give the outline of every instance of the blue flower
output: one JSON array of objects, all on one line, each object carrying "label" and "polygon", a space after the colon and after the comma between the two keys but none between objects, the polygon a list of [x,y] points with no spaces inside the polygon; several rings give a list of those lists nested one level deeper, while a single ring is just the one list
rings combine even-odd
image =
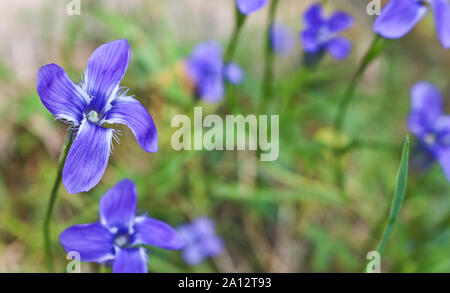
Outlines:
[{"label": "blue flower", "polygon": [[272,50],[276,53],[282,55],[286,55],[290,53],[294,49],[295,43],[293,34],[291,30],[286,26],[280,23],[276,23],[271,26],[270,31],[270,42]]},{"label": "blue flower", "polygon": [[431,83],[422,81],[414,85],[411,91],[411,111],[408,118],[408,127],[439,163],[449,181],[450,181],[450,115],[444,115],[444,108],[442,95],[439,89]]},{"label": "blue flower", "polygon": [[148,271],[147,264],[147,255],[145,247],[136,245],[149,245],[171,250],[180,249],[184,246],[184,241],[176,231],[166,223],[143,215],[139,216],[135,215],[137,204],[137,196],[135,184],[127,179],[123,179],[101,197],[99,210],[100,222],[77,225],[68,228],[60,234],[59,239],[66,252],[75,251],[79,253],[82,262],[113,263],[113,273],[144,273]]},{"label": "blue flower", "polygon": [[236,4],[239,10],[242,14],[247,15],[256,11],[263,8],[268,2],[270,0],[236,0]]},{"label": "blue flower", "polygon": [[100,46],[93,52],[88,61],[83,80],[77,84],[72,82],[64,70],[56,64],[49,64],[40,68],[37,77],[37,91],[45,107],[58,119],[65,121],[70,124],[75,133],[75,137],[63,170],[63,182],[68,192],[73,193],[88,191],[98,183],[104,174],[109,158],[112,146],[112,139],[116,138],[114,129],[103,127],[107,124],[125,124],[131,129],[141,147],[148,152],[156,152],[158,140],[157,131],[152,118],[147,110],[136,100],[127,94],[128,90],[119,85],[126,71],[130,56],[130,48],[127,40],[121,39]]},{"label": "blue flower", "polygon": [[306,24],[306,28],[301,32],[301,38],[304,50],[308,53],[317,53],[323,50],[327,50],[335,59],[341,60],[346,58],[351,51],[352,46],[350,41],[343,37],[337,36],[342,32],[346,30],[352,26],[354,21],[350,15],[344,12],[335,12],[330,18],[325,19],[322,14],[322,6],[319,4],[314,4],[304,13],[304,20]]},{"label": "blue flower", "polygon": [[222,239],[216,235],[213,221],[211,219],[204,217],[196,219],[189,224],[181,225],[178,229],[178,231],[183,239],[184,239],[186,244],[183,251],[183,258],[189,265],[196,265],[202,262],[207,257],[214,257],[220,254],[224,247]]},{"label": "blue flower", "polygon": [[434,13],[434,17],[437,33],[441,43],[446,49],[450,49],[450,5],[448,0],[391,0],[383,9],[380,16],[376,20],[373,27],[375,32],[386,38],[393,39],[397,39],[402,37],[405,35],[424,17],[428,10],[428,6],[430,3]]},{"label": "blue flower", "polygon": [[187,71],[189,76],[196,85],[199,96],[204,100],[208,102],[218,102],[223,98],[225,91],[224,81],[226,80],[234,84],[238,84],[242,82],[244,78],[244,74],[241,68],[237,64],[233,63],[224,64],[222,47],[217,42],[213,41],[207,41],[196,46],[187,61]]}]

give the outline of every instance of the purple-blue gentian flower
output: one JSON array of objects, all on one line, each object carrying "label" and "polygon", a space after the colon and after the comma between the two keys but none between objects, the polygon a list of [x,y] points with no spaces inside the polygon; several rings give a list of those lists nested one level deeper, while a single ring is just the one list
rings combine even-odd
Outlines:
[{"label": "purple-blue gentian flower", "polygon": [[305,13],[303,17],[307,27],[301,32],[301,38],[304,50],[308,53],[316,53],[323,50],[327,50],[335,59],[341,60],[346,58],[351,51],[352,45],[350,41],[343,37],[339,36],[340,33],[348,29],[352,26],[354,21],[352,17],[347,13],[338,11],[333,14],[327,19],[323,17],[322,8],[321,4],[317,3],[312,5]]},{"label": "purple-blue gentian flower", "polygon": [[121,39],[102,45],[95,50],[89,59],[84,74],[84,78],[77,84],[71,81],[64,69],[55,64],[49,64],[40,68],[37,77],[37,91],[44,105],[56,118],[69,123],[75,132],[74,140],[67,157],[63,171],[62,178],[68,193],[76,193],[90,190],[101,180],[106,168],[112,147],[113,138],[117,139],[114,129],[103,127],[107,124],[125,124],[131,129],[141,147],[148,152],[157,152],[158,139],[156,127],[150,114],[137,100],[127,95],[128,90],[119,85],[126,71],[130,57],[130,47],[126,39]]},{"label": "purple-blue gentian flower", "polygon": [[442,95],[439,89],[434,85],[428,82],[422,81],[414,85],[411,91],[411,112],[408,118],[408,127],[439,163],[449,181],[450,181],[450,115],[445,115]]},{"label": "purple-blue gentian flower", "polygon": [[271,25],[270,32],[270,42],[272,50],[277,54],[282,55],[287,55],[293,50],[295,45],[294,36],[290,28],[280,23],[276,23]]},{"label": "purple-blue gentian flower", "polygon": [[135,184],[127,179],[123,179],[100,198],[99,213],[100,221],[95,223],[76,225],[68,228],[60,234],[59,239],[66,252],[75,251],[80,254],[81,262],[112,263],[113,273],[144,273],[148,271],[147,262],[147,250],[141,245],[148,245],[173,250],[182,249],[185,243],[179,234],[170,226],[166,223],[143,215],[136,216],[137,196]]},{"label": "purple-blue gentian flower", "polygon": [[434,18],[437,34],[444,48],[449,49],[450,47],[450,4],[448,0],[391,0],[383,9],[381,13],[377,18],[374,24],[373,28],[375,32],[386,38],[393,39],[397,39],[402,37],[408,33],[426,14],[428,10],[428,5],[431,5],[434,14]]},{"label": "purple-blue gentian flower", "polygon": [[267,4],[269,0],[236,0],[236,3],[237,7],[242,14],[247,15],[261,9]]},{"label": "purple-blue gentian flower", "polygon": [[224,81],[227,81],[233,84],[238,84],[242,82],[244,78],[244,74],[241,68],[235,63],[224,64],[222,47],[216,41],[207,41],[196,46],[187,61],[187,71],[189,76],[196,85],[198,94],[202,99],[208,102],[218,102],[223,98],[225,91]]},{"label": "purple-blue gentian flower", "polygon": [[182,255],[184,260],[191,265],[196,265],[202,262],[207,257],[214,257],[220,254],[224,247],[222,239],[216,235],[214,224],[212,220],[206,217],[200,217],[188,224],[183,224],[177,229],[181,236],[185,241],[185,246]]}]

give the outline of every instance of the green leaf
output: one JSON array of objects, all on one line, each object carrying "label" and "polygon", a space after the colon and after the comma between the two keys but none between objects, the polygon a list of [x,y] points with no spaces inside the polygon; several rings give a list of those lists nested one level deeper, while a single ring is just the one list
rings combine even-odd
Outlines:
[{"label": "green leaf", "polygon": [[408,171],[409,151],[409,136],[407,136],[404,145],[400,164],[397,175],[396,185],[395,192],[392,203],[389,217],[386,229],[377,250],[381,255],[384,250],[386,244],[389,237],[392,232],[398,217],[405,196],[407,184]]}]

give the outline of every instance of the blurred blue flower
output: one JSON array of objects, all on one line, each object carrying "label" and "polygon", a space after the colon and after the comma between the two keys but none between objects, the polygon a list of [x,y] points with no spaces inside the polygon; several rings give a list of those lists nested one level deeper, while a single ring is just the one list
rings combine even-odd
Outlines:
[{"label": "blurred blue flower", "polygon": [[73,83],[63,69],[55,64],[49,64],[40,68],[37,78],[37,91],[44,105],[56,118],[71,124],[71,128],[75,131],[75,137],[67,157],[62,175],[64,185],[69,193],[88,191],[98,183],[104,174],[110,155],[113,138],[117,139],[114,129],[102,127],[104,123],[113,124],[124,124],[130,127],[140,146],[147,152],[156,152],[158,141],[157,131],[152,118],[147,110],[136,100],[127,94],[128,90],[119,85],[126,71],[130,56],[130,48],[127,39],[121,39],[100,46],[93,52],[88,61],[83,80],[78,84]]},{"label": "blurred blue flower", "polygon": [[449,181],[450,181],[450,115],[444,115],[444,108],[442,95],[438,87],[428,82],[422,81],[414,85],[411,91],[411,111],[408,118],[408,127],[439,163]]},{"label": "blurred blue flower", "polygon": [[428,10],[428,6],[430,3],[434,13],[434,17],[437,33],[441,43],[446,49],[450,49],[450,4],[448,0],[391,0],[383,9],[380,16],[376,20],[373,27],[375,32],[386,38],[393,39],[401,38],[405,35],[424,17]]},{"label": "blurred blue flower", "polygon": [[206,217],[202,217],[196,219],[189,224],[181,225],[178,229],[178,231],[183,239],[184,239],[186,244],[183,251],[183,258],[189,265],[196,265],[202,262],[207,257],[214,257],[220,254],[224,247],[222,239],[216,235],[213,221]]},{"label": "blurred blue flower", "polygon": [[236,0],[236,4],[239,10],[242,14],[247,15],[256,11],[263,8],[268,2],[270,0]]},{"label": "blurred blue flower", "polygon": [[335,59],[341,60],[346,58],[351,51],[352,46],[350,41],[343,37],[337,36],[342,32],[346,30],[352,26],[354,21],[350,15],[344,12],[335,12],[330,18],[325,19],[322,14],[322,6],[318,3],[313,5],[304,13],[304,20],[306,24],[306,28],[301,32],[301,38],[304,50],[308,53],[317,53],[323,50],[327,50]]},{"label": "blurred blue flower", "polygon": [[176,231],[166,223],[146,216],[147,215],[136,216],[137,196],[135,184],[127,179],[123,179],[101,197],[99,209],[100,222],[72,226],[63,231],[59,237],[60,241],[66,252],[75,251],[79,253],[82,262],[113,263],[113,273],[144,273],[148,271],[146,249],[142,247],[136,247],[136,245],[149,245],[171,250],[180,249],[184,246],[184,241]]},{"label": "blurred blue flower", "polygon": [[286,55],[290,53],[294,49],[295,43],[295,39],[293,34],[290,28],[280,23],[276,23],[271,26],[270,31],[270,42],[272,50],[276,53],[282,55]]},{"label": "blurred blue flower", "polygon": [[238,84],[242,82],[244,78],[244,74],[241,68],[235,63],[224,64],[222,47],[216,41],[207,41],[196,46],[187,61],[187,71],[189,76],[197,86],[198,95],[204,100],[208,102],[218,102],[223,98],[225,91],[224,81],[226,80],[234,84]]}]

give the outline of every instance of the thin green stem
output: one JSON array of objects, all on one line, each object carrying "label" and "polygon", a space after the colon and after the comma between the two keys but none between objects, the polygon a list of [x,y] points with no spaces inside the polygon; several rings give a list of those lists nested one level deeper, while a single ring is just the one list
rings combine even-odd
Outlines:
[{"label": "thin green stem", "polygon": [[378,35],[377,34],[371,45],[364,56],[356,71],[352,77],[343,94],[340,100],[336,117],[334,123],[334,128],[337,132],[341,132],[343,125],[345,121],[347,111],[349,106],[354,99],[354,94],[355,90],[359,83],[363,74],[371,62],[376,59],[385,48],[386,44],[385,40]]},{"label": "thin green stem", "polygon": [[247,17],[240,12],[237,8],[237,6],[235,6],[235,25],[232,36],[225,53],[225,59],[224,57],[225,63],[226,63],[230,62],[233,58],[237,45],[240,34],[242,28],[245,23]]},{"label": "thin green stem", "polygon": [[61,183],[62,175],[63,168],[70,148],[72,144],[73,131],[69,130],[63,147],[60,155],[56,177],[51,191],[50,198],[48,204],[43,226],[43,230],[44,244],[47,266],[50,271],[54,271],[54,267],[52,257],[52,252],[50,234],[50,223],[56,200],[59,187]]},{"label": "thin green stem", "polygon": [[271,47],[270,31],[274,22],[275,17],[278,4],[279,0],[272,0],[270,5],[267,24],[265,36],[265,59],[264,57],[265,62],[263,80],[262,85],[263,107],[264,109],[272,94],[273,76],[273,67],[274,53]]}]

